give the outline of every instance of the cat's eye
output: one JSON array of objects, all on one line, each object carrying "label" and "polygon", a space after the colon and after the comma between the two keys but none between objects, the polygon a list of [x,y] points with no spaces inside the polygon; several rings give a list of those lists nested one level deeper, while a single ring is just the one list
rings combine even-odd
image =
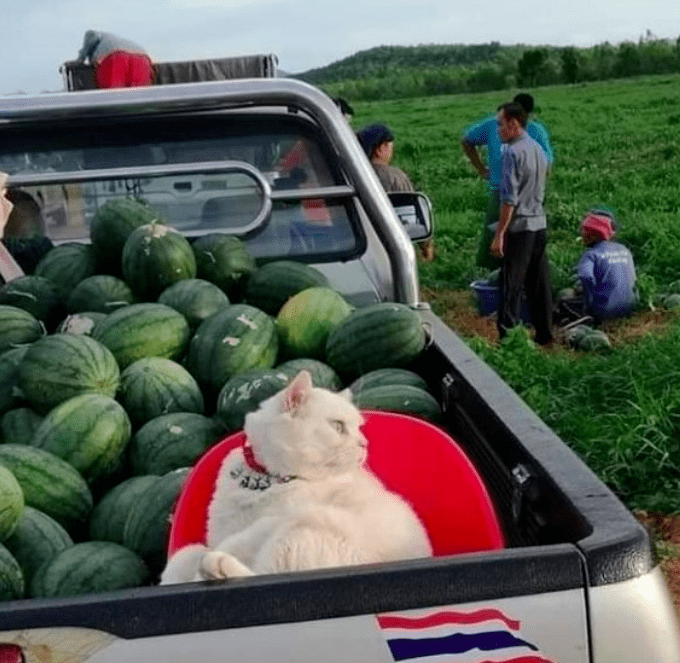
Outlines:
[{"label": "cat's eye", "polygon": [[343,434],[343,435],[347,433],[347,430],[344,422],[339,420],[331,420],[330,422],[333,427],[338,433]]}]

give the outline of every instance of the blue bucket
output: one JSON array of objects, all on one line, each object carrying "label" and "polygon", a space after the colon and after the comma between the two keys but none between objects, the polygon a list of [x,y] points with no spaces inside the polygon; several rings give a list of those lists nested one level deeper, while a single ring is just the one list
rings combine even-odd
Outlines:
[{"label": "blue bucket", "polygon": [[[482,316],[488,316],[498,311],[499,305],[499,288],[495,285],[491,285],[487,282],[483,280],[473,281],[470,286],[474,292],[478,310]],[[523,295],[521,315],[522,320],[528,324],[532,323],[527,300]]]}]

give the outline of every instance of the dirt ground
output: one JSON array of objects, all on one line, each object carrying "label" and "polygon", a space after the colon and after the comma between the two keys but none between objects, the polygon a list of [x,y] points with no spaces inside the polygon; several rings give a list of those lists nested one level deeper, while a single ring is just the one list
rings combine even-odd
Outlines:
[{"label": "dirt ground", "polygon": [[[445,322],[463,337],[481,336],[494,343],[499,342],[494,317],[481,317],[476,309],[472,293],[468,291],[423,288],[421,297],[432,305]],[[679,618],[680,620],[680,515],[667,515],[650,512],[640,512],[635,514],[639,521],[646,525],[652,533],[660,560],[660,565],[667,582]],[[609,322],[603,329],[608,335],[613,346],[629,343],[649,332],[661,332],[668,321],[670,313],[660,310],[637,313],[633,319]]]}]

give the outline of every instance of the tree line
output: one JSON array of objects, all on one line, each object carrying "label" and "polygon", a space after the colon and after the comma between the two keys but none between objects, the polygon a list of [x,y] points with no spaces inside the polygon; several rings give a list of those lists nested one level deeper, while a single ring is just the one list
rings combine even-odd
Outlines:
[{"label": "tree line", "polygon": [[342,96],[352,100],[373,100],[389,98],[406,98],[432,95],[477,92],[558,84],[568,84],[652,74],[680,73],[680,36],[675,40],[659,39],[648,33],[637,42],[626,41],[616,45],[605,42],[589,48],[541,46],[527,47],[523,45],[503,46],[496,42],[478,45],[425,45],[410,47],[383,46],[363,51],[323,68],[308,71],[294,77],[319,86],[332,96]]}]

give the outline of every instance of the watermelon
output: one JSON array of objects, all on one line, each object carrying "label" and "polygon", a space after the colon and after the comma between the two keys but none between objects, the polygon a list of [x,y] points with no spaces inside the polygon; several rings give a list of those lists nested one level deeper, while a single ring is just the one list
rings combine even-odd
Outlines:
[{"label": "watermelon", "polygon": [[99,271],[119,276],[123,273],[121,261],[124,245],[128,237],[136,228],[160,220],[157,211],[144,202],[131,198],[118,198],[109,201],[99,208],[93,218],[90,227],[90,236],[93,248],[98,261]]},{"label": "watermelon", "polygon": [[193,242],[192,246],[196,259],[198,277],[215,284],[226,293],[231,301],[241,301],[249,277],[256,269],[255,261],[242,240],[234,236],[216,233],[212,233],[200,237]]},{"label": "watermelon", "polygon": [[88,518],[93,506],[92,494],[84,479],[76,469],[60,458],[49,452],[30,446],[9,443],[0,445],[0,464],[11,471],[21,486],[26,504],[40,510],[49,515],[69,530],[76,524]]},{"label": "watermelon", "polygon": [[24,401],[23,395],[18,386],[19,376],[19,366],[30,345],[23,345],[8,350],[0,355],[0,413],[3,413],[12,408],[21,406]]},{"label": "watermelon", "polygon": [[223,309],[205,320],[199,327],[191,340],[187,357],[187,368],[197,380],[206,393],[216,396],[226,381],[234,375],[256,368],[270,368],[274,366],[278,351],[278,336],[274,319],[262,311],[246,304],[236,304]]},{"label": "watermelon", "polygon": [[2,438],[5,442],[19,444],[29,444],[36,430],[44,418],[39,414],[29,408],[23,407],[7,410],[0,420],[0,430],[2,434]]},{"label": "watermelon", "polygon": [[301,370],[305,370],[309,372],[314,386],[327,389],[333,391],[339,391],[343,385],[341,380],[336,371],[323,362],[315,359],[307,358],[299,358],[286,361],[280,364],[275,369],[286,374],[289,380],[296,376]]},{"label": "watermelon", "polygon": [[413,371],[407,369],[393,368],[386,368],[372,371],[363,375],[354,381],[350,386],[351,393],[356,394],[366,389],[377,386],[394,385],[409,385],[421,388],[426,391],[428,390],[427,382],[419,375]]},{"label": "watermelon", "polygon": [[218,396],[217,403],[216,418],[220,420],[228,430],[242,429],[247,414],[256,410],[261,402],[285,388],[289,381],[289,377],[286,373],[276,369],[255,369],[233,376],[225,383]]},{"label": "watermelon", "polygon": [[89,311],[109,314],[115,310],[133,303],[137,301],[130,287],[121,279],[111,275],[101,274],[85,278],[74,287],[67,299],[67,309],[69,313],[77,313]]},{"label": "watermelon", "polygon": [[20,565],[25,580],[28,585],[40,566],[52,560],[58,553],[74,544],[73,540],[66,530],[55,520],[46,514],[27,505],[14,531],[4,544]]},{"label": "watermelon", "polygon": [[0,465],[0,541],[5,541],[14,530],[23,513],[25,505],[24,497],[21,486],[12,472],[7,468]]},{"label": "watermelon", "polygon": [[396,367],[406,367],[419,356],[426,344],[426,334],[421,318],[415,310],[403,304],[383,302],[375,304],[356,310],[341,322],[329,336],[326,347],[326,362],[330,365],[343,377],[355,378],[365,373],[381,368]]},{"label": "watermelon", "polygon": [[166,225],[154,222],[137,228],[127,237],[122,254],[122,269],[124,278],[138,298],[144,301],[155,301],[167,287],[184,279],[196,278],[196,259],[188,240],[179,232]]},{"label": "watermelon", "polygon": [[123,454],[131,438],[131,425],[129,417],[121,405],[111,397],[95,393],[85,393],[62,402],[48,413],[36,431],[31,441],[31,446],[50,452],[71,464],[91,484],[119,469]]},{"label": "watermelon", "polygon": [[158,298],[158,303],[164,304],[171,307],[184,315],[192,330],[196,329],[203,320],[230,304],[228,297],[218,286],[205,280],[195,278],[180,281],[166,288]]},{"label": "watermelon", "polygon": [[22,344],[29,344],[45,335],[46,331],[44,325],[33,315],[29,312],[21,308],[14,306],[0,305],[0,353]]},{"label": "watermelon", "polygon": [[24,356],[19,366],[19,386],[32,407],[40,412],[46,412],[65,400],[86,392],[92,392],[112,396],[116,394],[120,379],[120,371],[113,354],[101,343],[88,336],[63,333],[47,336],[32,344]]},{"label": "watermelon", "polygon": [[602,351],[611,349],[611,343],[606,333],[596,329],[590,329],[585,334],[580,337],[576,343],[577,349],[584,351]]},{"label": "watermelon", "polygon": [[162,475],[172,470],[190,466],[209,447],[225,432],[223,427],[216,421],[200,414],[175,412],[157,417],[147,422],[134,434],[130,446],[130,459],[133,471],[136,475]]},{"label": "watermelon", "polygon": [[[0,543],[0,601],[5,600],[13,600],[23,598],[25,591],[25,583],[22,570],[18,562],[5,546]],[[21,658],[16,660],[22,660]]]},{"label": "watermelon", "polygon": [[308,288],[317,287],[330,287],[330,283],[327,277],[317,269],[304,263],[286,260],[281,260],[268,263],[256,269],[248,278],[245,293],[245,301],[275,317],[289,298]]},{"label": "watermelon", "polygon": [[35,270],[35,275],[46,278],[55,285],[64,302],[75,286],[84,279],[96,274],[96,259],[92,245],[75,242],[71,242],[55,246],[40,260]]},{"label": "watermelon", "polygon": [[96,324],[91,336],[102,343],[111,350],[122,370],[139,359],[146,357],[162,357],[175,360],[182,357],[189,341],[190,331],[188,323],[182,314],[167,306],[156,303],[142,303],[130,305],[115,311]]},{"label": "watermelon", "polygon": [[91,335],[93,329],[96,323],[103,319],[107,314],[99,312],[82,312],[68,315],[56,328],[56,333],[68,333],[78,335]]},{"label": "watermelon", "polygon": [[148,357],[137,360],[126,368],[122,373],[119,393],[118,397],[131,419],[133,426],[137,428],[149,420],[161,415],[173,412],[189,412],[202,414],[204,410],[204,399],[198,383],[183,366],[171,360],[158,357]]},{"label": "watermelon", "polygon": [[46,278],[34,275],[26,275],[14,279],[0,288],[0,305],[13,306],[26,310],[39,320],[43,322],[48,330],[53,330],[57,324],[62,318],[65,311],[65,306],[56,286]]},{"label": "watermelon", "polygon": [[304,290],[290,298],[279,311],[276,321],[282,355],[291,358],[303,357],[321,359],[325,357],[326,342],[330,333],[354,310],[339,293],[329,288],[315,287]]},{"label": "watermelon", "polygon": [[130,511],[141,493],[149,486],[158,480],[160,476],[150,475],[129,477],[106,492],[95,506],[91,514],[89,524],[89,534],[91,540],[97,540],[114,542],[123,545],[123,533],[125,522]]},{"label": "watermelon", "polygon": [[412,414],[437,422],[441,420],[442,413],[438,402],[431,394],[424,390],[414,386],[395,384],[391,385],[375,386],[358,392],[354,397],[354,404],[361,409],[368,409],[385,410]]},{"label": "watermelon", "polygon": [[135,551],[156,567],[162,567],[166,560],[166,550],[169,527],[169,520],[175,504],[188,473],[188,467],[168,472],[162,476],[139,495],[126,520],[123,533],[124,545],[131,550]]},{"label": "watermelon", "polygon": [[149,569],[141,558],[132,551],[116,543],[101,541],[89,541],[75,544],[61,551],[49,562],[40,568],[33,577],[29,591],[30,596],[36,598],[66,597],[142,586],[149,580]]}]

